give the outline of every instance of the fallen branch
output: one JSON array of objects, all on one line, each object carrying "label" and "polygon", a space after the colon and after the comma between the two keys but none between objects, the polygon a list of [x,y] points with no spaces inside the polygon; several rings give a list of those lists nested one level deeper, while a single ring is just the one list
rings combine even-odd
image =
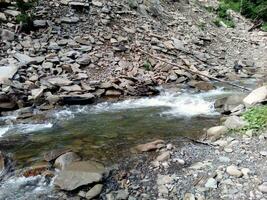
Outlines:
[{"label": "fallen branch", "polygon": [[177,65],[177,64],[167,61],[151,54],[139,48],[138,50],[143,53],[158,60],[163,62],[180,68],[190,72],[194,74],[196,74],[200,76],[203,76],[210,79],[220,82],[236,87],[244,90],[250,91],[252,90],[245,87],[235,84],[231,82],[219,79],[202,73],[198,71],[194,71],[185,67]]}]

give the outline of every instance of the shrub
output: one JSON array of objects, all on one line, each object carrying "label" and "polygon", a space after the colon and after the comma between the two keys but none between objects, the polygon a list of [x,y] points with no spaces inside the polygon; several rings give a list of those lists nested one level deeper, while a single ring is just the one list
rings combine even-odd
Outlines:
[{"label": "shrub", "polygon": [[263,128],[266,127],[267,123],[267,105],[263,105],[265,106],[258,106],[250,109],[243,114],[244,119],[250,124],[244,128],[246,129],[254,129],[258,130]]}]

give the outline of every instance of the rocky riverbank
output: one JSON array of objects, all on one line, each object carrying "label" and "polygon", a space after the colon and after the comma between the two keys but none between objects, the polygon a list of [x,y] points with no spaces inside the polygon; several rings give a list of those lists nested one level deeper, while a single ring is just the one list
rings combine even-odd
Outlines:
[{"label": "rocky riverbank", "polygon": [[241,77],[262,77],[261,73],[266,62],[265,51],[266,39],[263,32],[255,31],[250,33],[246,31],[252,24],[233,12],[233,16],[237,23],[237,27],[232,29],[217,27],[212,22],[216,14],[207,12],[206,7],[216,5],[209,5],[210,2],[161,2],[156,0],[140,1],[99,1],[93,0],[90,4],[86,2],[64,1],[39,1],[32,11],[34,15],[33,28],[28,34],[23,33],[22,24],[16,24],[16,18],[22,14],[13,1],[5,1],[1,5],[0,11],[1,29],[1,43],[0,80],[1,86],[0,111],[14,110],[19,108],[33,106],[41,110],[50,109],[59,104],[89,104],[101,98],[121,98],[127,96],[145,96],[157,94],[156,86],[172,82],[178,86],[186,84],[203,90],[213,88],[206,83],[206,78],[159,61],[144,54],[137,49],[141,49],[194,71],[220,78],[235,80]]}]

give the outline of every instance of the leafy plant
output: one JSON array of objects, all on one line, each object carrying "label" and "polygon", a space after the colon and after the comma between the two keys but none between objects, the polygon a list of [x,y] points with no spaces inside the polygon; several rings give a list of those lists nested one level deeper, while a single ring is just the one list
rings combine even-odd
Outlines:
[{"label": "leafy plant", "polygon": [[223,22],[227,27],[234,28],[235,26],[235,25],[232,18],[231,17],[228,13],[227,11],[229,8],[226,4],[222,3],[218,6],[217,13],[218,17],[213,21],[215,25],[219,27],[220,25],[221,27],[221,23],[219,22]]},{"label": "leafy plant", "polygon": [[266,127],[267,123],[267,105],[263,105],[265,106],[258,106],[250,109],[246,112],[243,115],[244,119],[250,124],[245,127],[246,130],[250,129],[254,129],[258,130],[263,128]]},{"label": "leafy plant", "polygon": [[143,67],[146,69],[144,70],[150,71],[152,68],[152,66],[149,61],[145,61],[143,65]]}]

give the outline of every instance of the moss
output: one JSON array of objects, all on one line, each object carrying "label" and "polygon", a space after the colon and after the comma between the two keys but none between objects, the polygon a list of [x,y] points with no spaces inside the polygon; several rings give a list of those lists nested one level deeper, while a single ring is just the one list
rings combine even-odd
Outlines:
[{"label": "moss", "polygon": [[144,62],[143,67],[146,69],[144,70],[150,71],[152,69],[152,65],[151,64],[148,60]]}]

